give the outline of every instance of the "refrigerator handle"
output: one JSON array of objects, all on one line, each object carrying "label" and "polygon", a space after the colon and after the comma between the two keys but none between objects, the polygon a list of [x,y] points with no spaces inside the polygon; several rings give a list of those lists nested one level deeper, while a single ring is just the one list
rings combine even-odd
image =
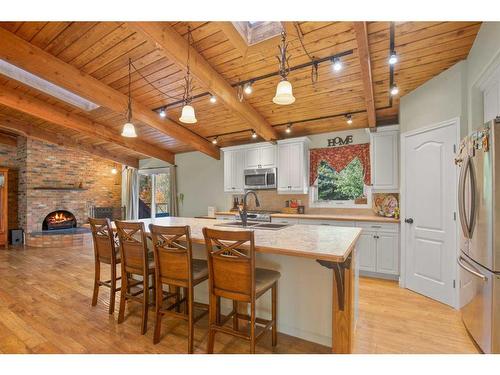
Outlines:
[{"label": "refrigerator handle", "polygon": [[473,266],[468,262],[461,256],[459,256],[459,257],[457,260],[458,265],[465,270],[474,275],[485,281],[487,280],[487,277],[482,274],[476,270],[472,268],[467,267],[463,262],[464,262],[471,267]]},{"label": "refrigerator handle", "polygon": [[470,157],[466,157],[465,163],[462,163],[459,180],[458,198],[459,212],[459,218],[463,234],[466,238],[470,238],[468,225],[465,212],[465,180],[468,161]]},{"label": "refrigerator handle", "polygon": [[472,162],[472,158],[469,158],[468,161],[469,165],[468,168],[468,172],[470,175],[470,192],[471,206],[468,226],[469,232],[469,238],[472,238],[475,227],[477,206],[476,203],[476,191],[477,187],[474,167]]}]

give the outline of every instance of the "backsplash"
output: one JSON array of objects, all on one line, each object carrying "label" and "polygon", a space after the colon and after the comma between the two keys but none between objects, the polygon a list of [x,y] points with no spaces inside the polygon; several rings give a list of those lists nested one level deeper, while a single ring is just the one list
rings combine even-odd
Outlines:
[{"label": "backsplash", "polygon": [[[306,194],[277,194],[277,190],[262,190],[257,192],[260,203],[259,209],[277,211],[281,211],[285,206],[285,201],[294,199],[302,201],[300,204],[304,206],[306,214],[342,214],[353,213],[353,211],[359,214],[372,214],[375,212],[370,208],[309,208],[309,196]],[[249,209],[256,209],[254,198],[250,196],[247,202]],[[399,200],[399,195],[394,193],[395,197]],[[242,195],[236,195],[241,199]]]}]

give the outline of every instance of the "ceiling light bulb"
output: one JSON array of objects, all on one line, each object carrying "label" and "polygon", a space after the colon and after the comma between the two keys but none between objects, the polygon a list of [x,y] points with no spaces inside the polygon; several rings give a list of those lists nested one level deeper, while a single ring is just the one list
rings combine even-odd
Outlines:
[{"label": "ceiling light bulb", "polygon": [[136,134],[135,126],[130,122],[128,122],[124,124],[121,135],[124,137],[133,138],[137,137],[137,132]]},{"label": "ceiling light bulb", "polygon": [[160,117],[165,118],[166,116],[166,112],[164,108],[162,108],[159,112]]},{"label": "ceiling light bulb", "polygon": [[218,142],[217,137],[215,137],[212,141],[212,142],[215,146]]},{"label": "ceiling light bulb", "polygon": [[391,87],[390,94],[393,96],[397,95],[399,92],[399,90],[396,84],[395,84]]},{"label": "ceiling light bulb", "polygon": [[112,174],[115,175],[119,172],[117,170],[116,167],[113,167],[111,171]]},{"label": "ceiling light bulb", "polygon": [[353,123],[352,116],[350,115],[346,115],[346,121],[348,125],[351,125]]},{"label": "ceiling light bulb", "polygon": [[286,133],[291,133],[291,126],[293,125],[289,124],[286,129]]},{"label": "ceiling light bulb", "polygon": [[251,82],[249,82],[245,84],[243,89],[244,89],[245,94],[249,95],[252,94],[253,90]]},{"label": "ceiling light bulb", "polygon": [[209,100],[211,100],[209,101],[213,104],[217,102],[217,99],[215,95],[211,95]]},{"label": "ceiling light bulb", "polygon": [[252,138],[255,138],[253,139],[257,138],[257,135],[255,131],[252,131]]},{"label": "ceiling light bulb", "polygon": [[342,63],[340,59],[341,58],[334,58],[333,63],[333,70],[337,72],[341,70],[342,68]]},{"label": "ceiling light bulb", "polygon": [[389,59],[388,61],[390,65],[393,65],[397,63],[398,62],[398,58],[396,53],[394,50],[390,55]]},{"label": "ceiling light bulb", "polygon": [[193,124],[197,122],[194,109],[191,105],[185,104],[182,109],[181,116],[179,119],[181,122],[189,124]]},{"label": "ceiling light bulb", "polygon": [[293,89],[291,84],[288,80],[284,79],[282,80],[281,80],[277,86],[275,97],[274,96],[273,101],[275,104],[282,105],[287,105],[291,104],[295,102],[295,98],[293,95]]}]

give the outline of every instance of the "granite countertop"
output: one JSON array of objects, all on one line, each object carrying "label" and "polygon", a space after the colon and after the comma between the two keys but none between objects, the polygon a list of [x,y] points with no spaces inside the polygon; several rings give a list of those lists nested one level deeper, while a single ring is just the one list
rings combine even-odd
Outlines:
[{"label": "granite countertop", "polygon": [[[328,220],[351,221],[383,222],[381,223],[399,223],[401,220],[393,218],[379,216],[374,214],[309,214],[296,214],[280,213],[276,213],[271,215],[271,217],[282,218],[296,218],[305,219]],[[225,211],[216,212],[216,215],[235,215],[237,212]]]},{"label": "granite countertop", "polygon": [[[266,230],[252,229],[255,233],[255,244],[257,252],[300,257],[318,260],[323,260],[337,262],[344,262],[354,248],[362,230],[361,228],[342,227],[313,225],[292,225],[279,230]],[[150,223],[167,226],[180,226],[189,225],[191,229],[192,243],[204,244],[202,229],[206,227],[220,230],[233,231],[240,231],[242,228],[233,228],[213,225],[218,224],[224,224],[222,220],[188,218],[174,217],[163,217],[165,218],[146,219],[138,220],[144,222],[147,232]]]}]

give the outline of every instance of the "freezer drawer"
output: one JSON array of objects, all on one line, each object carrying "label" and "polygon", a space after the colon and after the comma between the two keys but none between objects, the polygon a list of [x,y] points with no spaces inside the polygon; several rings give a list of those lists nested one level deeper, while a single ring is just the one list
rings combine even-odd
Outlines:
[{"label": "freezer drawer", "polygon": [[460,267],[460,302],[463,321],[468,331],[480,348],[486,353],[500,353],[500,295],[500,274],[494,274],[472,261],[467,255],[463,254],[458,258],[458,263]]}]

